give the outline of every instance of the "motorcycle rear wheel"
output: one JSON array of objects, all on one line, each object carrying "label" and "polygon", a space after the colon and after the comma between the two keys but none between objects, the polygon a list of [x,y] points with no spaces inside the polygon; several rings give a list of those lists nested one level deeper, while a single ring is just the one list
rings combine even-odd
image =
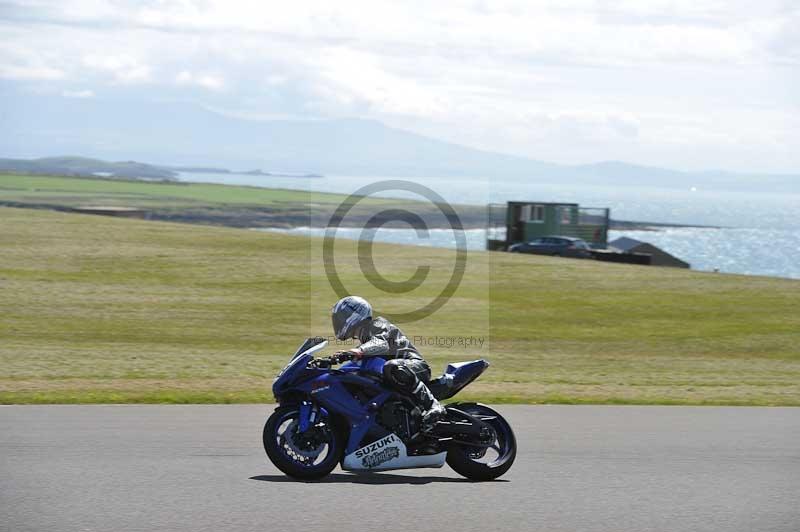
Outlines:
[{"label": "motorcycle rear wheel", "polygon": [[[474,404],[470,405],[459,405],[459,409],[474,416],[485,416],[495,418],[485,421],[492,426],[496,434],[495,440],[491,447],[487,448],[470,446],[465,444],[453,444],[449,447],[447,455],[447,462],[450,467],[459,474],[471,480],[478,481],[488,481],[498,478],[507,472],[513,464],[516,456],[516,441],[513,431],[507,421],[497,412],[482,404]],[[490,451],[497,454],[496,458],[487,462],[481,462]]]}]

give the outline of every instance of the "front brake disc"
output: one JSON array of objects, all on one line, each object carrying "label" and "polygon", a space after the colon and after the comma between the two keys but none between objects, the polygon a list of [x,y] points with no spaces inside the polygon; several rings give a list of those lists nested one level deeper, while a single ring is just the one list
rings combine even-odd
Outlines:
[{"label": "front brake disc", "polygon": [[298,434],[299,425],[297,420],[293,420],[283,433],[287,444],[293,453],[306,458],[315,458],[320,455],[326,443],[318,443],[316,447],[309,449],[307,445],[303,445],[300,439],[302,436]]}]

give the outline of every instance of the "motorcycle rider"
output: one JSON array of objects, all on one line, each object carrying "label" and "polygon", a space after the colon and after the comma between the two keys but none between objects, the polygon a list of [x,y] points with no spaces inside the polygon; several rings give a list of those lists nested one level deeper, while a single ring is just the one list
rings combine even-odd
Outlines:
[{"label": "motorcycle rider", "polygon": [[444,408],[435,398],[426,384],[431,378],[431,368],[416,348],[403,332],[383,317],[373,318],[372,306],[364,299],[357,296],[349,296],[341,299],[334,305],[331,312],[334,334],[339,341],[353,338],[359,340],[360,345],[356,348],[338,354],[341,361],[348,357],[357,360],[369,357],[380,357],[386,360],[382,372],[384,381],[388,386],[410,395],[423,408],[422,423],[422,431],[429,431],[445,412]]}]

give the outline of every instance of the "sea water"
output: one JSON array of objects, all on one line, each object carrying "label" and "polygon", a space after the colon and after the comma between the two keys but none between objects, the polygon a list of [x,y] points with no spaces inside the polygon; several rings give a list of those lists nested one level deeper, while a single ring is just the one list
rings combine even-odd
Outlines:
[{"label": "sea water", "polygon": [[[635,221],[712,226],[708,227],[667,228],[654,231],[611,231],[609,241],[623,235],[651,243],[691,264],[693,269],[709,271],[800,278],[800,183],[795,194],[774,194],[764,190],[738,191],[703,189],[701,182],[689,189],[672,188],[647,184],[619,187],[607,185],[565,185],[554,183],[533,183],[522,180],[431,178],[404,178],[425,185],[451,203],[482,205],[510,200],[551,202],[575,202],[587,207],[609,207],[613,219]],[[180,180],[248,185],[350,194],[369,184],[396,178],[337,176],[310,178],[183,173]],[[455,238],[450,230],[434,229],[424,238],[419,238],[413,229],[380,229],[373,235],[376,241],[443,247],[455,247]],[[485,229],[472,229],[465,232],[469,249],[485,249]],[[339,228],[336,236],[356,239],[362,237],[361,228]],[[285,232],[323,236],[324,228],[298,227]],[[423,199],[406,191],[388,190],[377,195]]]}]

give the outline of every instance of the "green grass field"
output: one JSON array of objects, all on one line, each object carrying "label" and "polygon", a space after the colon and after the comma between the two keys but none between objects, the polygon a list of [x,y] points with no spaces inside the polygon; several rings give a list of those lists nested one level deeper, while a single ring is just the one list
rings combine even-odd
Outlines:
[{"label": "green grass field", "polygon": [[[153,219],[172,220],[206,224],[245,227],[324,224],[348,195],[309,191],[232,185],[111,179],[77,177],[0,174],[0,204],[15,206],[32,206],[60,208],[73,208],[91,206],[105,206],[137,208],[146,210]],[[442,223],[437,221],[438,209],[435,205],[411,200],[370,197],[358,202],[352,211],[352,219],[359,224],[379,210],[391,208],[408,208],[426,217],[433,227]],[[465,225],[484,226],[485,208],[478,206],[456,206]],[[298,178],[298,187],[304,183]]]},{"label": "green grass field", "polygon": [[167,200],[176,205],[189,204],[197,202],[210,203],[245,204],[279,204],[283,202],[301,202],[312,201],[322,203],[339,203],[344,196],[342,195],[293,190],[197,183],[155,182],[128,180],[50,176],[37,176],[6,174],[0,176],[0,198],[23,198],[31,201],[53,199],[81,202],[100,197],[110,201],[129,202],[138,205],[153,205]]},{"label": "green grass field", "polygon": [[[0,207],[0,403],[143,402],[268,402],[272,378],[304,336],[329,332],[328,311],[335,298],[322,271],[318,240],[242,230]],[[460,397],[509,402],[800,405],[800,282],[794,281],[497,253],[470,252],[464,281],[452,299],[438,312],[419,322],[402,325],[408,335],[484,338],[483,346],[419,346],[438,371],[447,362],[487,357],[493,366]],[[421,264],[431,265],[430,280],[410,296],[389,297],[366,282],[359,270],[354,243],[337,243],[337,266],[347,287],[371,299],[377,308],[410,309],[432,298],[449,276],[453,252],[440,249],[375,244],[377,271],[393,280],[406,278]]]}]

